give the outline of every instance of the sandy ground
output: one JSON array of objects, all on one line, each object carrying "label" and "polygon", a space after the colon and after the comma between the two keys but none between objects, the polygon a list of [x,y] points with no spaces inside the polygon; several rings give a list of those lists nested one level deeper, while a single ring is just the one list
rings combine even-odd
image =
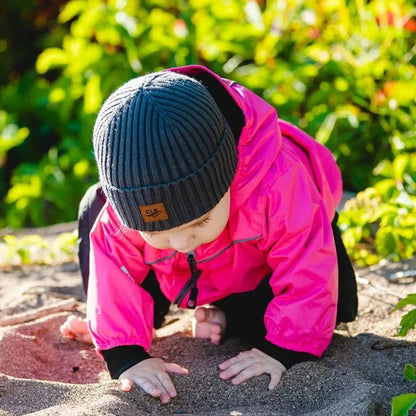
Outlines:
[{"label": "sandy ground", "polygon": [[[159,338],[153,344],[151,353],[187,367],[191,373],[186,376],[173,376],[179,396],[169,404],[164,405],[135,388],[129,393],[121,392],[117,381],[110,380],[103,363],[91,346],[60,338],[58,327],[72,311],[52,311],[41,317],[27,322],[0,327],[0,415],[68,415],[73,416],[182,415],[307,416],[388,416],[391,411],[391,398],[399,394],[416,391],[416,386],[403,377],[402,373],[405,363],[416,363],[416,331],[412,331],[406,338],[395,337],[403,311],[392,312],[397,301],[409,293],[416,293],[416,271],[411,278],[393,281],[396,272],[416,270],[416,258],[405,262],[380,264],[371,268],[358,270],[360,309],[357,321],[339,327],[329,348],[321,360],[298,364],[288,371],[275,391],[267,390],[268,376],[259,377],[237,386],[219,379],[218,363],[246,348],[237,340],[230,339],[219,346],[214,346],[205,341],[189,337],[190,316],[187,312],[172,310],[167,323],[159,332]],[[39,313],[50,307],[73,306],[77,314],[84,315],[85,303],[77,263],[70,263],[56,267],[46,266],[26,267],[0,272],[0,323],[5,324],[5,319],[16,318],[21,320],[32,312]]]}]

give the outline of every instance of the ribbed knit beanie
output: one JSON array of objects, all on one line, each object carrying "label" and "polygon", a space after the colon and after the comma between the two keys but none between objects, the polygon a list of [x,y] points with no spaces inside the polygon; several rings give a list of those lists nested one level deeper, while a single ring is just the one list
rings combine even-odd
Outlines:
[{"label": "ribbed knit beanie", "polygon": [[110,203],[123,224],[132,229],[144,231],[162,231],[179,226],[200,217],[216,206],[228,189],[234,176],[237,163],[236,144],[229,126],[211,95],[203,85],[190,77],[170,71],[161,71],[133,79],[122,86],[111,95],[102,106],[94,126],[93,143],[101,184]]}]

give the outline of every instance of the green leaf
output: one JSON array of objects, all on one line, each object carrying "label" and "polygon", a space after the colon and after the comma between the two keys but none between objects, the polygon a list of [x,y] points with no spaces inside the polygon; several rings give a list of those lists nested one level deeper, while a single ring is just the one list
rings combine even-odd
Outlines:
[{"label": "green leaf", "polygon": [[390,226],[388,227],[384,227],[379,229],[376,234],[375,241],[375,245],[379,253],[383,255],[387,255],[389,253],[397,253],[398,250],[397,245],[397,239],[396,235],[392,232],[393,228]]},{"label": "green leaf", "polygon": [[63,23],[67,22],[72,19],[76,16],[80,14],[85,9],[86,5],[86,1],[84,0],[72,0],[67,3],[61,12],[58,18],[59,23]]},{"label": "green leaf", "polygon": [[410,410],[412,410],[416,403],[416,393],[409,393],[407,394],[403,394],[393,398],[392,403],[392,409],[391,416],[407,416]]},{"label": "green leaf", "polygon": [[67,66],[68,62],[68,57],[66,53],[62,49],[53,47],[55,48],[49,48],[43,51],[39,56],[36,62],[36,68],[39,74],[43,74],[47,72],[51,69]]},{"label": "green leaf", "polygon": [[135,37],[137,30],[137,20],[123,11],[118,11],[115,17],[115,18],[117,22],[118,23],[126,30],[131,37]]},{"label": "green leaf", "polygon": [[413,329],[415,327],[416,323],[416,309],[414,309],[409,312],[405,314],[402,318],[400,322],[401,327],[399,331],[398,336],[406,336],[409,330]]},{"label": "green leaf", "polygon": [[413,294],[409,294],[404,298],[399,301],[394,309],[394,311],[395,311],[402,308],[407,305],[416,305],[416,293],[411,293]]},{"label": "green leaf", "polygon": [[411,209],[412,208],[414,207],[414,203],[412,199],[409,194],[405,191],[401,191],[396,199],[396,202],[399,204]]},{"label": "green leaf", "polygon": [[381,175],[382,176],[392,178],[393,176],[393,165],[391,161],[386,159],[385,159],[381,161],[380,161],[378,165],[373,169],[373,174],[377,176]]},{"label": "green leaf", "polygon": [[397,192],[397,188],[396,183],[394,179],[383,179],[378,181],[374,186],[378,194],[382,196],[383,198],[387,196],[387,200],[394,192]]},{"label": "green leaf", "polygon": [[410,381],[416,381],[416,370],[414,366],[410,364],[406,364],[405,368],[403,372],[404,376]]},{"label": "green leaf", "polygon": [[335,125],[337,118],[336,114],[332,113],[330,113],[325,119],[322,125],[319,129],[316,134],[316,140],[322,144],[325,145],[329,138],[330,137]]},{"label": "green leaf", "polygon": [[402,181],[405,170],[409,163],[410,158],[408,154],[401,154],[397,156],[396,156],[393,162],[393,164],[394,178],[398,181]]},{"label": "green leaf", "polygon": [[84,102],[84,110],[86,114],[92,114],[98,111],[101,105],[103,100],[100,86],[101,78],[98,74],[94,74],[89,78],[87,83],[85,87]]},{"label": "green leaf", "polygon": [[402,80],[391,83],[390,87],[388,90],[388,94],[390,98],[396,100],[399,105],[405,105],[414,101],[414,92],[416,89],[416,81],[412,80]]},{"label": "green leaf", "polygon": [[262,17],[262,15],[258,2],[253,0],[248,0],[246,3],[245,8],[244,8],[248,22],[255,26],[257,29],[264,30],[265,26]]}]

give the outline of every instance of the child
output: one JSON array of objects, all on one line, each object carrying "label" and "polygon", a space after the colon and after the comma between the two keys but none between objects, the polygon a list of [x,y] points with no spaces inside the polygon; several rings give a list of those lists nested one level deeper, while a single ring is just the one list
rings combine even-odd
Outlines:
[{"label": "child", "polygon": [[[171,303],[195,309],[195,335],[217,343],[226,335],[244,338],[254,347],[220,364],[220,377],[237,384],[265,372],[271,376],[270,390],[277,385],[283,372],[295,363],[321,356],[329,344],[337,322],[354,320],[358,309],[355,277],[336,226],[336,208],[342,193],[340,173],[330,152],[295,126],[278,119],[275,109],[244,87],[220,77],[203,66],[188,66],[149,74],[129,81],[112,94],[103,105],[94,127],[94,148],[100,176],[100,185],[90,189],[82,204],[80,223],[80,256],[84,282],[88,280],[87,327],[72,317],[62,327],[63,335],[92,340],[105,361],[112,377],[119,379],[126,392],[136,383],[147,393],[167,404],[177,394],[168,373],[186,374],[187,369],[148,354],[154,326],[159,328]],[[88,232],[94,220],[94,226],[88,240]]]}]

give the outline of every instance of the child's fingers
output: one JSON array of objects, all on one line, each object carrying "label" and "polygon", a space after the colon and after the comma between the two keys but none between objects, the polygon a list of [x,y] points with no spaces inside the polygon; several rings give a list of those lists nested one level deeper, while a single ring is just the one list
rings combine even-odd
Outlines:
[{"label": "child's fingers", "polygon": [[75,336],[66,326],[62,325],[60,328],[60,331],[61,335],[65,336],[66,338],[73,339],[75,338]]},{"label": "child's fingers", "polygon": [[219,311],[218,313],[218,308],[214,307],[200,307],[196,309],[195,314],[195,319],[199,322],[213,321],[216,322],[218,317]]},{"label": "child's fingers", "polygon": [[132,380],[125,378],[120,380],[121,382],[121,387],[122,391],[126,392],[130,391],[134,383]]},{"label": "child's fingers", "polygon": [[203,307],[200,307],[195,310],[194,318],[195,316],[196,321],[200,322],[204,322],[208,320],[208,316],[207,308]]},{"label": "child's fingers", "polygon": [[243,358],[241,357],[243,353],[241,353],[236,356],[229,359],[219,364],[219,368],[222,370],[225,370],[233,365],[238,363]]},{"label": "child's fingers", "polygon": [[146,393],[156,398],[157,397],[161,397],[162,393],[162,387],[159,382],[157,384],[153,381],[143,377],[136,380],[136,384]]},{"label": "child's fingers", "polygon": [[272,370],[272,371],[265,369],[261,364],[257,364],[249,367],[243,370],[239,373],[231,380],[232,384],[237,385],[252,378],[260,375],[266,373],[270,373],[271,379],[268,388],[272,390],[279,384],[282,374],[282,372],[278,370]]},{"label": "child's fingers", "polygon": [[[273,377],[277,375],[273,369],[269,368],[262,362],[252,362],[248,366],[244,368],[231,380],[232,384],[236,385],[248,380],[251,378],[259,376],[262,374],[269,373]],[[273,378],[273,384],[276,382],[276,386],[281,378],[279,374],[277,381]],[[270,386],[271,382],[269,385],[270,390]]]},{"label": "child's fingers", "polygon": [[211,333],[210,342],[214,344],[219,344],[221,339],[221,334]]},{"label": "child's fingers", "polygon": [[221,372],[220,375],[221,378],[226,380],[238,374],[248,367],[251,363],[242,359],[237,359],[239,360],[230,360],[224,365],[220,365]]},{"label": "child's fingers", "polygon": [[156,398],[159,398],[162,403],[169,403],[172,398],[176,397],[177,393],[168,372],[183,374],[187,374],[189,371],[185,368],[173,363],[166,363],[159,358],[149,358],[136,364],[128,369],[120,375],[119,379],[121,382],[123,391],[130,391],[133,385],[136,384],[146,393]]},{"label": "child's fingers", "polygon": [[271,375],[271,379],[268,388],[270,389],[268,390],[273,390],[279,383],[282,376],[282,373],[280,372],[273,372]]},{"label": "child's fingers", "polygon": [[[159,373],[158,376],[161,388],[160,389],[162,393],[161,397],[161,401],[165,403],[169,402],[170,398],[173,398],[177,396],[176,390],[171,379],[168,374],[169,373]],[[165,399],[166,401],[163,400]]]},{"label": "child's fingers", "polygon": [[[177,393],[172,381],[167,372],[160,372],[150,377],[145,377],[141,376],[139,377],[135,377],[134,380],[128,379],[122,379],[122,391],[130,391],[132,386],[134,382],[146,393],[156,398],[159,397],[162,403],[168,403],[170,399],[176,397]],[[178,372],[182,373],[184,369],[187,373],[187,370],[180,367]],[[178,369],[173,368],[174,372],[177,372]]]},{"label": "child's fingers", "polygon": [[168,374],[166,373],[160,373],[155,377],[150,379],[142,377],[136,380],[138,386],[142,388],[144,392],[156,398],[159,397],[162,403],[169,403],[171,398],[175,398],[177,394],[174,386]]},{"label": "child's fingers", "polygon": [[222,371],[220,373],[220,378],[227,380],[231,378],[234,385],[239,384],[253,377],[266,373],[270,374],[271,378],[269,385],[269,389],[275,388],[279,382],[282,375],[286,369],[281,363],[264,353],[254,348],[252,350],[243,352],[232,358],[220,364],[219,367]]},{"label": "child's fingers", "polygon": [[184,374],[188,374],[189,372],[189,370],[181,366],[174,363],[165,363],[166,372],[167,371],[171,373]]},{"label": "child's fingers", "polygon": [[124,378],[120,380],[122,384],[122,391],[130,391],[133,385],[136,384],[146,393],[155,398],[160,397],[161,401],[165,403],[169,401],[169,393],[166,392],[162,384],[159,380],[155,379],[151,379],[147,377],[137,377],[133,379]]}]

